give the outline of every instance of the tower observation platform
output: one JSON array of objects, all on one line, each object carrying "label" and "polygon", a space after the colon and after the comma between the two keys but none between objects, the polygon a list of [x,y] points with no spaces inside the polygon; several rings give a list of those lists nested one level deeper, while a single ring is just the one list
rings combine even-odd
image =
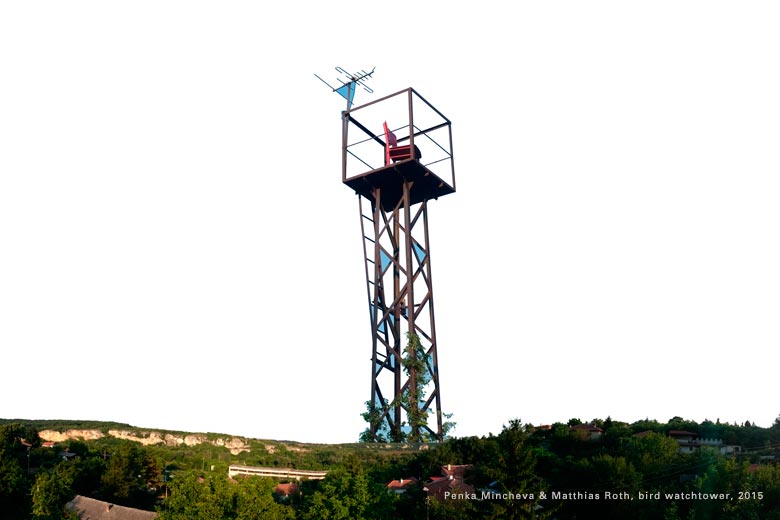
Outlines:
[{"label": "tower observation platform", "polygon": [[[456,192],[452,148],[451,121],[411,88],[396,93],[343,112],[342,181],[360,195],[373,201],[376,188],[382,191],[381,204],[384,210],[391,210],[403,196],[403,183],[411,180],[410,205]],[[392,132],[398,145],[394,146],[387,142]],[[388,132],[383,131],[386,124]]]},{"label": "tower observation platform", "polygon": [[342,112],[342,181],[358,195],[367,292],[372,336],[371,391],[365,416],[370,425],[361,436],[361,440],[378,442],[393,441],[421,442],[443,440],[448,424],[443,421],[438,365],[438,347],[435,326],[427,202],[455,192],[451,121],[413,89],[409,88]]}]

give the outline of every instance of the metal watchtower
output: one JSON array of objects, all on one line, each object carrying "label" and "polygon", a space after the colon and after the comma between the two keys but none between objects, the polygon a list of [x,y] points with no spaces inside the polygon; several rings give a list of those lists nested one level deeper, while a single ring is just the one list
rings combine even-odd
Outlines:
[{"label": "metal watchtower", "polygon": [[444,435],[438,365],[438,347],[435,326],[427,202],[455,192],[451,122],[411,87],[377,100],[342,112],[342,181],[358,194],[372,339],[371,391],[369,405],[369,427],[363,440],[411,441],[442,440]]}]

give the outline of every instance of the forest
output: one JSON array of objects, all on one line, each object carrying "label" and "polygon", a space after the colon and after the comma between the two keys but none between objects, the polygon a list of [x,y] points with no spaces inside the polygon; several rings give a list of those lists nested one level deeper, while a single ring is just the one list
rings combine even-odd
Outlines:
[{"label": "forest", "polygon": [[[77,495],[155,512],[159,520],[230,519],[482,519],[546,518],[555,519],[595,518],[680,519],[780,519],[780,416],[770,428],[705,420],[702,424],[675,417],[664,423],[649,419],[629,424],[610,419],[576,420],[535,427],[512,418],[499,433],[480,437],[452,437],[441,443],[419,444],[366,443],[325,445],[246,439],[251,449],[233,456],[227,448],[206,443],[195,446],[147,445],[108,436],[94,440],[71,439],[52,446],[39,438],[40,430],[84,428],[134,427],[100,422],[0,420],[0,509],[5,519],[71,520],[79,517],[64,505]],[[323,480],[292,481],[293,486],[279,486],[286,481],[265,477],[227,477],[230,464],[329,471]]]}]

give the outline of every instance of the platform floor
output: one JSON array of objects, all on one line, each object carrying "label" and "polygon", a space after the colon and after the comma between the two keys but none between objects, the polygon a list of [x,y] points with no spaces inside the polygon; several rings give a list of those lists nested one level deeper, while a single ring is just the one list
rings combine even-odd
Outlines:
[{"label": "platform floor", "polygon": [[413,184],[410,194],[410,206],[423,201],[454,193],[454,189],[418,161],[411,159],[407,159],[348,179],[344,182],[356,192],[370,200],[374,199],[373,190],[377,187],[381,189],[381,206],[386,211],[390,211],[397,205],[403,195],[403,184],[405,180],[412,180]]}]

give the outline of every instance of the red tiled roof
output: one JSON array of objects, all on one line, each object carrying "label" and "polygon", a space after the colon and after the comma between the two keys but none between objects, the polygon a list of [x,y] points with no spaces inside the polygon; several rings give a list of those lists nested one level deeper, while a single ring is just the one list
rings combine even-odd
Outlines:
[{"label": "red tiled roof", "polygon": [[570,430],[584,431],[589,432],[596,432],[603,433],[603,429],[592,424],[579,424],[577,425],[570,426]]},{"label": "red tiled roof", "polygon": [[299,486],[295,483],[284,483],[278,484],[275,488],[275,492],[280,494],[286,496],[299,493]]},{"label": "red tiled roof", "polygon": [[697,433],[681,430],[670,430],[667,435],[674,436],[691,436],[695,437],[699,435]]},{"label": "red tiled roof", "polygon": [[441,467],[443,477],[432,476],[424,488],[429,497],[433,497],[440,501],[445,500],[445,493],[474,493],[476,488],[464,482],[464,477],[467,471],[473,468],[472,464],[455,465],[449,464]]},{"label": "red tiled roof", "polygon": [[410,486],[418,483],[419,482],[415,477],[410,477],[410,478],[394,480],[387,484],[387,488],[390,490],[398,490],[405,489]]},{"label": "red tiled roof", "polygon": [[445,492],[456,493],[475,493],[475,488],[459,479],[453,478],[444,478],[427,483],[425,489],[429,497],[433,497],[440,501],[445,501]]},{"label": "red tiled roof", "polygon": [[442,475],[447,476],[452,476],[458,478],[463,478],[467,470],[468,470],[474,467],[470,464],[462,465],[453,465],[450,464],[442,466]]}]

